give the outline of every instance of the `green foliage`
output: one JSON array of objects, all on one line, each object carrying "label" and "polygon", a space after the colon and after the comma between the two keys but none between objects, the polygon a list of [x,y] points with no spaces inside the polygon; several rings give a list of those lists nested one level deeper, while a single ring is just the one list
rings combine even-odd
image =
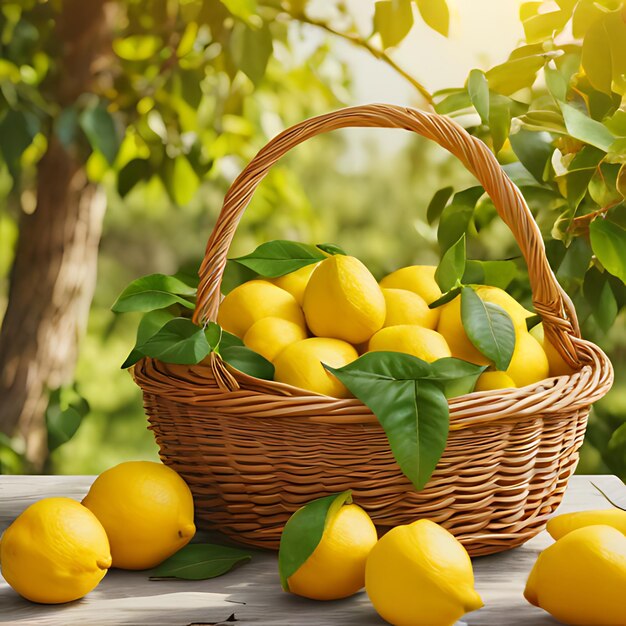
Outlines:
[{"label": "green foliage", "polygon": [[454,287],[459,285],[465,273],[466,261],[466,255],[465,234],[463,234],[456,243],[455,243],[444,253],[435,273],[435,279],[442,292],[447,292]]},{"label": "green foliage", "polygon": [[83,420],[90,410],[89,404],[74,386],[63,388],[58,388],[50,392],[48,405],[45,414],[45,420],[47,431],[47,438],[48,448],[51,452],[67,442],[76,434]]}]

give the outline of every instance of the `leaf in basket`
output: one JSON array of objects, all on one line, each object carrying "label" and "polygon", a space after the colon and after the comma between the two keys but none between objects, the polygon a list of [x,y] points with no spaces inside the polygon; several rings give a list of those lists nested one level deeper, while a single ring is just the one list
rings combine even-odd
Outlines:
[{"label": "leaf in basket", "polygon": [[455,298],[461,292],[462,286],[457,286],[459,287],[455,287],[446,293],[439,298],[428,305],[430,309],[435,309],[446,304]]},{"label": "leaf in basket", "polygon": [[120,369],[125,369],[133,365],[146,355],[138,348],[154,335],[168,322],[174,318],[174,315],[165,310],[159,309],[147,313],[143,316],[138,326],[135,345],[131,352],[122,365]]},{"label": "leaf in basket", "polygon": [[435,272],[435,279],[440,288],[444,293],[459,285],[465,271],[466,261],[466,256],[465,233],[463,233],[459,239],[445,252]]},{"label": "leaf in basket", "polygon": [[473,391],[479,376],[487,369],[486,366],[481,366],[452,357],[445,357],[431,363],[431,372],[430,379],[437,382],[442,389],[447,399],[452,398],[469,393]]},{"label": "leaf in basket", "polygon": [[517,267],[514,261],[510,260],[487,261],[473,260],[466,261],[465,272],[461,281],[466,284],[484,284],[506,289],[517,274]]},{"label": "leaf in basket", "polygon": [[502,371],[506,370],[511,360],[515,346],[515,332],[512,320],[506,311],[501,307],[490,302],[483,301],[471,287],[464,287],[461,292],[461,310],[462,324],[472,344],[485,356],[493,361],[497,369]]},{"label": "leaf in basket", "polygon": [[251,559],[252,555],[246,551],[235,548],[213,544],[189,544],[167,559],[152,571],[150,575],[150,580],[155,580],[176,578],[187,580],[203,580],[218,577],[230,571],[234,566]]},{"label": "leaf in basket", "polygon": [[250,254],[232,259],[232,261],[245,266],[264,277],[278,277],[328,258],[322,250],[315,246],[286,240],[276,240],[261,244]]},{"label": "leaf in basket", "polygon": [[439,218],[447,203],[453,193],[453,187],[449,186],[436,191],[427,208],[427,213],[426,211],[428,225],[431,225],[435,220]]},{"label": "leaf in basket", "polygon": [[138,279],[134,281],[124,289],[112,307],[112,311],[119,313],[135,311],[146,312],[167,307],[176,303],[190,309],[194,308],[194,303],[182,296],[194,299],[197,290],[175,277],[161,274],[153,274]]},{"label": "leaf in basket", "polygon": [[236,369],[244,373],[257,378],[268,380],[273,380],[274,376],[274,367],[272,363],[259,354],[244,346],[231,345],[220,350],[220,355],[223,360]]},{"label": "leaf in basket", "polygon": [[372,410],[386,433],[393,455],[401,469],[417,490],[421,490],[429,480],[445,448],[449,427],[449,409],[445,394],[436,379],[429,379],[433,374],[432,365],[408,354],[394,352],[369,352],[344,367],[336,369],[324,366],[332,373],[360,400]]},{"label": "leaf in basket", "polygon": [[302,566],[315,550],[322,538],[326,526],[334,517],[343,505],[352,503],[351,490],[313,500],[298,510],[288,519],[281,536],[278,557],[279,574],[282,586],[285,591],[289,591],[288,579]]},{"label": "leaf in basket", "polygon": [[191,320],[184,318],[174,318],[168,322],[145,342],[135,349],[143,355],[158,359],[164,362],[176,364],[194,364],[198,363],[207,356],[211,349],[203,328],[196,326]]},{"label": "leaf in basket", "polygon": [[438,243],[443,253],[459,239],[467,230],[472,218],[477,201],[483,195],[484,191],[481,186],[474,186],[456,193],[453,198],[450,204],[444,208],[440,218],[437,234]]},{"label": "leaf in basket", "polygon": [[220,341],[216,349],[219,354],[221,350],[229,348],[233,346],[244,346],[243,342],[240,338],[233,334],[226,331],[222,330]]},{"label": "leaf in basket", "polygon": [[316,244],[316,248],[318,248],[324,252],[331,255],[347,255],[347,252],[341,247],[335,244],[331,243],[322,243],[320,244]]}]

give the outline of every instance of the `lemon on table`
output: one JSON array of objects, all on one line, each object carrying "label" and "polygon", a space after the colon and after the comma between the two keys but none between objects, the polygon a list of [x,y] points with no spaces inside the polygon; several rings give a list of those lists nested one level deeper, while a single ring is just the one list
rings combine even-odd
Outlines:
[{"label": "lemon on table", "polygon": [[595,525],[576,529],[564,536],[540,554],[528,578],[524,595],[530,603],[547,611],[559,621],[572,626],[624,626],[626,619],[626,536],[614,528],[606,525]]},{"label": "lemon on table", "polygon": [[375,608],[382,618],[395,626],[451,626],[465,613],[476,610],[484,605],[474,586],[474,579],[471,561],[465,549],[452,534],[432,521],[423,519],[408,525],[397,526],[382,537],[371,551],[366,564],[365,584],[367,593]]},{"label": "lemon on table", "polygon": [[275,285],[263,280],[251,280],[237,287],[224,297],[219,307],[217,323],[225,330],[241,338],[255,322],[263,318],[272,316],[282,318],[297,324],[304,328],[304,317],[301,309],[294,297],[288,292]]},{"label": "lemon on table", "polygon": [[432,329],[436,328],[439,315],[435,309],[430,309],[424,299],[414,292],[402,289],[383,288],[382,291],[385,299],[386,307],[386,314],[384,327],[408,324],[418,325],[427,328]]},{"label": "lemon on table", "polygon": [[549,365],[547,357],[542,347],[536,339],[526,331],[518,331],[516,334],[516,342],[512,357],[506,373],[515,383],[517,387],[522,387],[536,383],[548,377],[549,375]]},{"label": "lemon on table", "polygon": [[570,375],[575,371],[563,358],[551,342],[545,337],[543,323],[539,323],[532,328],[529,332],[542,346],[548,359],[550,376],[557,376]]},{"label": "lemon on table", "polygon": [[382,327],[385,319],[385,300],[379,285],[364,264],[354,257],[342,255],[334,255],[321,262],[310,278],[304,294],[303,308],[307,323],[312,333],[320,337],[329,337],[344,340],[353,344],[358,344],[367,340]]},{"label": "lemon on table", "polygon": [[146,569],[156,566],[188,543],[195,534],[193,499],[188,486],[174,470],[160,463],[145,461],[132,461],[120,464],[104,472],[95,480],[83,501],[84,505],[94,513],[104,527],[109,539],[114,567],[135,570]]},{"label": "lemon on table", "polygon": [[383,328],[379,331],[369,340],[369,352],[386,351],[407,353],[428,362],[432,362],[438,359],[451,356],[450,348],[442,335],[433,330],[413,325],[400,325]]},{"label": "lemon on table", "polygon": [[284,348],[274,360],[275,370],[274,380],[325,395],[340,398],[352,397],[352,395],[340,381],[323,367],[322,363],[335,368],[340,368],[357,359],[358,354],[355,348],[347,342],[338,339],[314,337],[296,342]]},{"label": "lemon on table", "polygon": [[299,269],[279,277],[267,279],[268,281],[289,292],[296,300],[301,307],[303,303],[304,292],[311,276],[320,263],[315,263],[303,267]]},{"label": "lemon on table", "polygon": [[500,371],[486,371],[480,375],[476,383],[474,391],[485,391],[503,389],[516,388],[517,386],[511,377],[507,373]]},{"label": "lemon on table", "polygon": [[341,507],[337,513],[325,527],[321,540],[313,552],[299,569],[287,579],[289,591],[298,595],[317,600],[332,600],[347,597],[359,591],[365,584],[365,566],[367,557],[377,541],[376,529],[370,518],[362,508],[354,504],[349,504]]},{"label": "lemon on table", "polygon": [[559,515],[549,520],[547,524],[547,530],[552,537],[557,540],[574,530],[588,526],[595,525],[604,525],[611,526],[626,535],[626,511],[616,508],[601,510],[593,510],[568,513]]},{"label": "lemon on table", "polygon": [[435,275],[436,267],[428,265],[413,265],[396,270],[388,275],[380,281],[381,288],[402,289],[417,293],[428,305],[441,297],[442,293],[435,279]]},{"label": "lemon on table", "polygon": [[83,597],[97,586],[111,565],[111,556],[108,539],[104,529],[93,513],[79,503],[69,498],[55,497],[43,499],[31,505],[5,530],[0,542],[0,561],[2,574],[8,584],[23,597],[34,602],[49,604],[69,602]]},{"label": "lemon on table", "polygon": [[243,340],[245,345],[272,362],[276,356],[286,347],[291,344],[307,338],[306,330],[300,325],[284,319],[276,317],[266,317],[255,322],[249,329],[244,336]]}]

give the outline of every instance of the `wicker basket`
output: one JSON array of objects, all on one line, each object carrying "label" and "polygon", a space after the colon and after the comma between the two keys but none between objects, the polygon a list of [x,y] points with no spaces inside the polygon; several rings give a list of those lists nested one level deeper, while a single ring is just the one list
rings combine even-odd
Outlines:
[{"label": "wicker basket", "polygon": [[243,212],[270,167],[292,148],[317,134],[345,127],[405,128],[435,141],[455,155],[480,182],[516,238],[528,266],[535,310],[542,316],[546,333],[577,372],[518,389],[474,393],[450,400],[451,427],[447,447],[428,485],[417,493],[396,465],[383,430],[369,409],[356,399],[335,399],[274,382],[255,379],[228,368],[216,355],[211,354],[210,365],[176,366],[145,358],[134,367],[134,378],[143,391],[146,411],[164,462],[181,474],[194,494],[198,525],[220,531],[241,543],[276,549],[285,520],[299,507],[314,498],[351,488],[356,502],[368,511],[380,531],[426,516],[454,532],[473,556],[494,553],[522,544],[539,532],[559,503],[576,464],[591,404],[609,391],[613,376],[611,364],[599,347],[581,339],[573,305],[556,280],[546,259],[542,238],[520,191],[509,179],[487,147],[448,118],[403,107],[379,104],[347,108],[307,120],[279,134],[258,153],[229,189],[202,262],[195,322],[215,321],[220,299],[220,284],[230,243]]}]

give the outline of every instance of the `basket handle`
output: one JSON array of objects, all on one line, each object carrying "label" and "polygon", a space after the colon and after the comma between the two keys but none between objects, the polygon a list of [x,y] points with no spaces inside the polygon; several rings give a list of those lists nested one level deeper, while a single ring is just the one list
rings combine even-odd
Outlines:
[{"label": "basket handle", "polygon": [[570,364],[580,364],[580,357],[571,336],[580,337],[578,322],[572,302],[557,281],[549,265],[540,231],[521,192],[501,168],[494,155],[483,142],[472,136],[458,124],[447,117],[410,108],[386,104],[370,104],[345,108],[305,120],[280,133],[258,152],[232,184],[225,197],[220,214],[208,242],[204,258],[199,271],[200,280],[196,307],[193,319],[197,324],[216,320],[220,299],[220,286],[227,259],[227,254],[240,219],[254,192],[273,164],[292,148],[312,137],[325,132],[346,127],[367,127],[398,128],[412,131],[436,142],[458,158],[476,178],[491,198],[500,216],[512,232],[527,263],[535,308],[545,322],[545,332]]}]

